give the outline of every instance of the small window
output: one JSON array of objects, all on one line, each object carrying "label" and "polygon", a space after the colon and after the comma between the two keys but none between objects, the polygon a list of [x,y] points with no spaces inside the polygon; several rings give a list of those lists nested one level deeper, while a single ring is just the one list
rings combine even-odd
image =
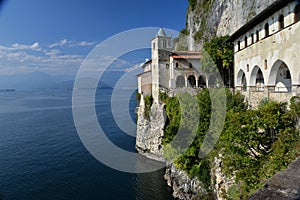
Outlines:
[{"label": "small window", "polygon": [[298,5],[295,7],[294,16],[294,21],[295,23],[299,21],[300,21],[300,5]]},{"label": "small window", "polygon": [[154,41],[153,46],[154,51],[156,47],[155,42]]},{"label": "small window", "polygon": [[166,69],[169,69],[169,63],[166,64]]},{"label": "small window", "polygon": [[268,68],[268,63],[266,59],[264,62],[264,69],[267,70]]},{"label": "small window", "polygon": [[176,68],[180,67],[179,66],[179,65],[176,61]]},{"label": "small window", "polygon": [[252,32],[251,37],[251,44],[254,44],[254,34]]},{"label": "small window", "polygon": [[244,39],[245,41],[245,47],[249,46],[248,45],[248,40],[247,42],[248,39],[246,35]]},{"label": "small window", "polygon": [[259,34],[259,30],[257,30],[256,33],[256,41],[257,43],[260,39]]},{"label": "small window", "polygon": [[281,15],[279,17],[279,30],[280,30],[284,29],[285,25],[284,24],[284,17],[285,16]]},{"label": "small window", "polygon": [[267,22],[265,25],[265,38],[269,36],[269,24]]},{"label": "small window", "polygon": [[249,64],[247,64],[247,72],[249,72]]},{"label": "small window", "polygon": [[193,67],[191,62],[190,64],[189,62],[189,68],[192,68]]},{"label": "small window", "polygon": [[238,51],[242,50],[241,49],[240,41],[238,41]]}]

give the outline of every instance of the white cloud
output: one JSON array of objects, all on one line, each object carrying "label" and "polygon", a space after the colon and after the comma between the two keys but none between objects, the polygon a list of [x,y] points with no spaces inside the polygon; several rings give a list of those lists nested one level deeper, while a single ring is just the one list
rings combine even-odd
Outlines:
[{"label": "white cloud", "polygon": [[50,51],[44,51],[45,54],[51,57],[54,56],[58,55],[59,53],[60,55],[60,51],[55,49],[51,49]]},{"label": "white cloud", "polygon": [[32,45],[28,45],[16,43],[14,44],[9,48],[7,49],[12,50],[28,50],[41,51],[41,49],[38,42],[33,43]]},{"label": "white cloud", "polygon": [[30,51],[33,49],[41,49],[37,43],[29,46],[19,44],[15,44],[10,47],[0,46],[0,74],[3,75],[11,74],[26,73],[34,71],[41,71],[55,73],[53,72],[66,74],[75,73],[78,68],[86,55],[67,54],[61,55],[61,51],[53,49],[47,50],[43,50],[40,52]]},{"label": "white cloud", "polygon": [[130,72],[136,70],[142,69],[143,64],[144,66],[144,61],[143,63],[135,64],[133,67],[127,68],[123,71],[127,72]]},{"label": "white cloud", "polygon": [[56,43],[51,44],[49,47],[50,48],[52,48],[60,46],[64,46],[68,41],[67,39],[64,39]]},{"label": "white cloud", "polygon": [[81,41],[81,42],[74,41],[70,41],[66,39],[62,40],[58,42],[54,43],[49,46],[50,49],[56,47],[68,46],[69,47],[87,47],[92,46],[96,44],[96,42]]},{"label": "white cloud", "polygon": [[92,46],[96,44],[95,42],[91,42],[83,41],[79,42],[71,41],[69,44],[70,47],[85,47]]}]

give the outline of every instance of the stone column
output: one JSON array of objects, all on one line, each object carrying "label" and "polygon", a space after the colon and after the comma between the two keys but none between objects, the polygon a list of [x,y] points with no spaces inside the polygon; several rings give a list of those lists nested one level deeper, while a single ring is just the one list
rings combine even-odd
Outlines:
[{"label": "stone column", "polygon": [[292,90],[291,88],[292,92],[291,90],[293,96],[296,96],[300,94],[300,89],[299,85],[292,85]]},{"label": "stone column", "polygon": [[269,99],[269,91],[271,90],[270,86],[266,86],[265,84],[264,89],[264,98]]},{"label": "stone column", "polygon": [[247,94],[249,103],[251,110],[253,107],[254,109],[256,105],[255,103],[255,99],[253,97],[253,93],[256,92],[256,86],[248,86],[247,90]]}]

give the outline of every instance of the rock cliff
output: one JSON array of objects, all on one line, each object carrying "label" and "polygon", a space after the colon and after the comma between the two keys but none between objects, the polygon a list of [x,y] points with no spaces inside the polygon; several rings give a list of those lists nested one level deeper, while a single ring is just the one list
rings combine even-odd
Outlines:
[{"label": "rock cliff", "polygon": [[[228,35],[232,34],[240,27],[271,4],[277,0],[254,0],[250,1],[244,0],[189,0],[190,4],[187,14],[186,30],[182,32],[187,35],[187,48],[190,50],[199,50],[203,44],[204,41],[215,36]],[[136,148],[142,154],[154,160],[164,161],[162,140],[164,133],[164,128],[166,121],[166,115],[164,111],[164,104],[152,104],[149,116],[145,116],[145,107],[142,102],[138,110]],[[199,195],[208,194],[202,183],[196,178],[191,178],[183,171],[177,169],[171,162],[167,166],[165,177],[169,186],[173,188],[173,195],[180,199],[198,199]],[[223,199],[228,190],[234,183],[233,178],[225,177],[222,171],[222,156],[220,155],[214,161],[211,171],[212,179],[212,189],[216,199]],[[276,191],[283,195],[290,191],[295,193],[291,193],[298,198],[299,193],[293,191],[300,191],[298,185],[294,183],[295,189],[291,191],[276,185],[276,181],[280,179],[284,184],[284,176],[294,179],[291,174],[295,173],[299,174],[299,160],[294,164],[290,166],[291,170],[275,176],[275,179],[268,181],[265,187],[253,195],[252,199],[257,199],[258,195],[262,195],[260,199],[265,199],[264,193],[269,194]]]},{"label": "rock cliff", "polygon": [[289,166],[287,170],[279,172],[273,177],[269,180],[267,182],[264,187],[253,194],[249,199],[252,200],[284,200],[282,199],[289,200],[299,200],[300,198],[300,167],[299,169],[300,163],[300,158],[298,158],[295,162],[290,165]]},{"label": "rock cliff", "polygon": [[185,200],[198,199],[207,195],[207,192],[202,183],[196,178],[190,178],[187,174],[187,173],[183,171],[176,168],[173,163],[168,163],[167,165],[166,172],[164,178],[166,179],[167,183],[173,190],[173,196],[178,199]]},{"label": "rock cliff", "polygon": [[277,0],[250,0],[252,1],[244,0],[189,0],[190,4],[187,14],[186,29],[186,33],[188,36],[188,50],[199,50],[205,40],[209,39],[215,36],[220,36],[229,35],[233,33],[247,22],[253,17],[258,14],[271,4]]},{"label": "rock cliff", "polygon": [[164,161],[163,152],[162,140],[164,133],[163,129],[165,125],[166,119],[166,115],[164,111],[164,104],[153,104],[149,113],[149,116],[145,116],[145,107],[143,99],[143,95],[137,113],[138,118],[137,123],[136,148],[139,153],[151,159],[160,161]]}]

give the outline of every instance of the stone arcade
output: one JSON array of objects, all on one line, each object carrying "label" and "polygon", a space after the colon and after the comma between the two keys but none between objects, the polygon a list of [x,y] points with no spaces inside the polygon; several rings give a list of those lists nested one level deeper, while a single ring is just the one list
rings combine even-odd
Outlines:
[{"label": "stone arcade", "polygon": [[257,106],[260,101],[265,98],[272,99],[279,101],[288,101],[293,96],[300,95],[300,48],[299,44],[300,40],[300,2],[292,0],[281,0],[274,3],[234,33],[228,40],[234,44],[234,60],[235,86],[236,90],[242,93],[253,107]]}]

